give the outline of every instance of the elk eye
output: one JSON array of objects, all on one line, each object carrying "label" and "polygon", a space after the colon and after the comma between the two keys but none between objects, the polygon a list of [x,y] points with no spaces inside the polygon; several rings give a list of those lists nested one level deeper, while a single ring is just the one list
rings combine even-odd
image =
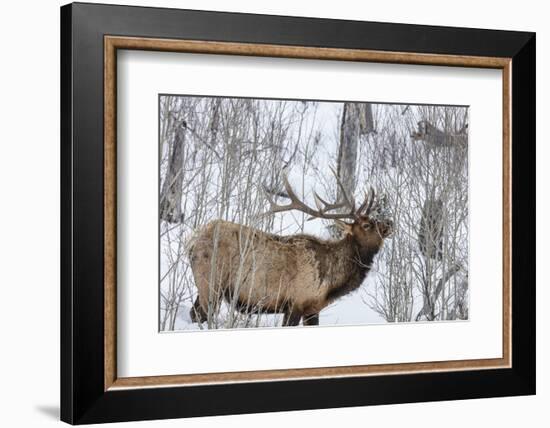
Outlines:
[{"label": "elk eye", "polygon": [[371,224],[369,223],[363,223],[362,228],[363,226],[363,229],[367,230],[371,228]]}]

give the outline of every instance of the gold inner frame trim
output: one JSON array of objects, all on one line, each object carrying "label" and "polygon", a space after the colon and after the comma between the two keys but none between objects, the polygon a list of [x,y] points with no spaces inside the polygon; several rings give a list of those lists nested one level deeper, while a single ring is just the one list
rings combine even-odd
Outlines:
[{"label": "gold inner frame trim", "polygon": [[[511,145],[511,58],[506,58],[413,53],[260,44],[105,36],[104,42],[104,391],[115,389],[230,383],[291,380],[319,378],[357,377],[379,375],[506,368],[511,367],[511,226],[511,186],[512,182]],[[503,289],[502,358],[411,363],[271,370],[121,378],[117,377],[116,356],[117,329],[116,318],[116,176],[116,122],[117,49],[271,57],[387,63],[468,67],[501,69],[503,86]]]}]

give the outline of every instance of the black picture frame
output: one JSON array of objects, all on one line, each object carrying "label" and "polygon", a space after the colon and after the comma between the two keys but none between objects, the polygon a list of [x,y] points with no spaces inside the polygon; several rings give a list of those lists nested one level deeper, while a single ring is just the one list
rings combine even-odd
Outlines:
[{"label": "black picture frame", "polygon": [[[73,424],[78,424],[339,407],[535,394],[535,120],[535,33],[305,18],[75,3],[61,7],[61,420]],[[434,54],[503,57],[512,59],[512,335],[512,367],[504,369],[455,371],[377,376],[135,389],[104,391],[104,152],[103,148],[104,126],[104,35],[358,49]]]}]

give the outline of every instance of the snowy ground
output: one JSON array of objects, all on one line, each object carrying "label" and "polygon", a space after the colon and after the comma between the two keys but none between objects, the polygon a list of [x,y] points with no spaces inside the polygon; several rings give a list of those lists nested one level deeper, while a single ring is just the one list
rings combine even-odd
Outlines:
[{"label": "snowy ground", "polygon": [[[319,325],[323,326],[344,325],[358,325],[386,323],[382,317],[366,304],[368,297],[366,292],[372,280],[367,279],[361,288],[353,293],[343,297],[320,312]],[[192,306],[183,304],[178,314],[174,330],[199,330],[207,328],[205,324],[201,326],[192,322],[189,313]],[[283,316],[276,314],[267,314],[262,316],[261,325],[265,327],[281,326]],[[222,308],[225,312],[228,308]]]}]

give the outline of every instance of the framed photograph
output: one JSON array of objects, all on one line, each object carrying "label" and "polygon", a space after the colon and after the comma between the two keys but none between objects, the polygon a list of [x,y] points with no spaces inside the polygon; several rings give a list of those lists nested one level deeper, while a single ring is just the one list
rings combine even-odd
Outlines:
[{"label": "framed photograph", "polygon": [[535,37],[532,33],[76,3],[61,7],[61,214],[61,419],[75,424],[535,394]]}]

